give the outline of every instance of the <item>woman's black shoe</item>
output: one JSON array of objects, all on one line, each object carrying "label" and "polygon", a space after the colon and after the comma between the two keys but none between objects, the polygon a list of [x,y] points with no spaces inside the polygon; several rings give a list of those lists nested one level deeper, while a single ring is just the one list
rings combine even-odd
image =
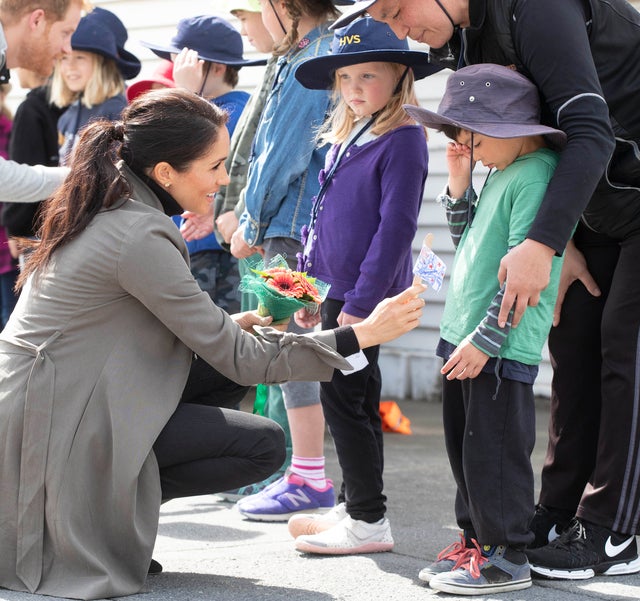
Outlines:
[{"label": "woman's black shoe", "polygon": [[148,570],[148,574],[158,574],[162,572],[163,570],[163,566],[157,561],[151,558],[151,562]]}]

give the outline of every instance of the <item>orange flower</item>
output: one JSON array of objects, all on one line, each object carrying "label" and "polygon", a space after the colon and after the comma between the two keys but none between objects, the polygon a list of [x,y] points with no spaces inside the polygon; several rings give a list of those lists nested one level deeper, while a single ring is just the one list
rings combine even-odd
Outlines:
[{"label": "orange flower", "polygon": [[322,299],[318,289],[314,286],[315,278],[308,278],[306,273],[296,271],[283,267],[274,267],[263,271],[253,270],[264,279],[266,285],[284,296],[293,298],[307,302],[321,303]]},{"label": "orange flower", "polygon": [[299,299],[303,297],[305,290],[296,279],[293,275],[293,272],[284,272],[280,271],[272,274],[270,269],[269,272],[269,277],[266,282],[268,286],[273,288],[280,293],[285,296]]}]

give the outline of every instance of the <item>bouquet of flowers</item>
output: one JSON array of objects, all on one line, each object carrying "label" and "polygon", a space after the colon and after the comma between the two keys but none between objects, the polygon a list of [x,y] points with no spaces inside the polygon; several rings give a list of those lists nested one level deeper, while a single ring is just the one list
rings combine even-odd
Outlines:
[{"label": "bouquet of flowers", "polygon": [[298,310],[304,307],[311,313],[315,313],[327,295],[330,285],[309,276],[305,272],[295,271],[289,268],[285,260],[281,255],[277,255],[265,266],[263,260],[257,254],[247,259],[251,271],[241,279],[240,290],[254,293],[258,298],[258,313],[263,316],[271,315],[274,322],[287,319]]}]

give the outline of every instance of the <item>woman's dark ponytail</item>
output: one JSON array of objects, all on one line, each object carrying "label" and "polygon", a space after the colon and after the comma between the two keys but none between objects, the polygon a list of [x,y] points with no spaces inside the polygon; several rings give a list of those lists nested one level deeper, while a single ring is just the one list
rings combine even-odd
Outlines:
[{"label": "woman's dark ponytail", "polygon": [[53,252],[79,235],[88,225],[101,209],[110,207],[118,200],[131,195],[131,188],[116,167],[117,156],[125,136],[123,123],[115,123],[104,120],[99,120],[90,123],[83,131],[73,152],[70,173],[62,185],[49,200],[45,202],[34,250],[30,255],[17,281],[17,287],[21,287],[31,272],[47,264]]},{"label": "woman's dark ponytail", "polygon": [[186,171],[194,160],[201,158],[217,140],[221,128],[226,127],[227,113],[187,90],[165,89],[150,91],[138,97],[123,112],[122,121],[113,122],[104,120],[90,122],[82,132],[73,153],[70,174],[52,198],[46,202],[38,242],[24,243],[34,248],[18,280],[18,286],[22,286],[29,275],[47,264],[55,251],[78,236],[88,225],[101,209],[111,207],[122,198],[130,198],[132,190],[116,165],[121,160],[136,173],[146,175],[159,163],[166,162],[178,171]]}]

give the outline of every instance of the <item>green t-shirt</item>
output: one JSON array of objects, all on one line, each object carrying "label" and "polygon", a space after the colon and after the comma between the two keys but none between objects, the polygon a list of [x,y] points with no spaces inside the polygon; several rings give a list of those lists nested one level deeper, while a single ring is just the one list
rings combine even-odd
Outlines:
[{"label": "green t-shirt", "polygon": [[[558,154],[551,150],[544,148],[518,158],[505,169],[491,174],[482,190],[472,224],[463,234],[455,256],[441,326],[441,338],[455,345],[459,344],[483,321],[492,300],[499,291],[498,274],[500,261],[510,248],[520,244],[525,238],[535,217],[559,158]],[[541,359],[541,351],[550,330],[558,287],[562,257],[553,257],[550,285],[542,292],[539,304],[534,307],[528,307],[518,327],[512,328],[500,350],[499,357],[537,366]]]}]

